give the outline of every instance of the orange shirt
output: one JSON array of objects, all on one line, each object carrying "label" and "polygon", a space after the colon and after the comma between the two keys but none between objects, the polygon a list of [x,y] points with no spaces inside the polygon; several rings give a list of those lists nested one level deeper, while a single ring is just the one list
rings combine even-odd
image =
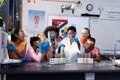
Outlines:
[{"label": "orange shirt", "polygon": [[[8,43],[14,45],[17,51],[21,53],[23,52],[26,47],[26,41],[21,42],[19,45],[15,46],[14,44],[15,43],[11,41]],[[14,52],[16,51],[12,51],[12,53],[8,54],[13,56],[9,58],[15,59],[17,59],[21,58],[17,55],[18,54]],[[23,55],[23,57],[24,57],[24,56]]]}]

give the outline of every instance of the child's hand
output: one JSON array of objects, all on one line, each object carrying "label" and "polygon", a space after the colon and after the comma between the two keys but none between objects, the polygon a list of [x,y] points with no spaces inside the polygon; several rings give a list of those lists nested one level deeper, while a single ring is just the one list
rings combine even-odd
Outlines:
[{"label": "child's hand", "polygon": [[22,62],[26,62],[28,59],[28,57],[26,56],[22,58],[21,57]]},{"label": "child's hand", "polygon": [[96,58],[96,54],[92,54],[91,56],[92,58]]},{"label": "child's hand", "polygon": [[49,30],[47,34],[49,40],[50,38],[51,40],[50,32]]},{"label": "child's hand", "polygon": [[79,42],[78,38],[74,38],[70,39],[74,42],[78,42],[77,43]]},{"label": "child's hand", "polygon": [[49,46],[50,45],[49,42],[45,42],[44,44],[44,48],[45,52],[48,52]]},{"label": "child's hand", "polygon": [[44,47],[44,43],[41,43],[41,41],[38,45],[40,52],[43,53],[45,52]]},{"label": "child's hand", "polygon": [[58,48],[64,47],[65,45],[61,43],[58,45]]},{"label": "child's hand", "polygon": [[48,41],[44,43],[44,47],[49,47],[49,42]]},{"label": "child's hand", "polygon": [[15,51],[16,49],[14,45],[7,45],[7,49],[11,51]]}]

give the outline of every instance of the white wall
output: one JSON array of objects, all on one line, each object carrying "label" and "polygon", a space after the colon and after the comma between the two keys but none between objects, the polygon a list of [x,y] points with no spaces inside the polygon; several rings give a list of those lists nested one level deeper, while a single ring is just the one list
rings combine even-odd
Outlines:
[{"label": "white wall", "polygon": [[[72,10],[65,10],[64,13],[61,13],[61,5],[69,5],[73,3],[63,2],[56,2],[48,1],[40,0],[36,0],[36,3],[35,4],[32,2],[28,4],[27,1],[28,0],[23,0],[23,20],[22,18],[23,22],[22,22],[23,24],[22,25],[23,27],[28,25],[28,10],[39,10],[46,11],[46,14],[48,15],[52,14],[53,15],[63,15],[76,16],[80,16],[82,12],[83,13],[97,14],[101,13],[100,12],[98,8],[106,6],[119,6],[120,1],[118,0],[79,0],[82,2],[82,6],[78,7],[75,9],[75,13],[73,15],[71,11]],[[94,8],[93,11],[90,12],[86,10],[86,5],[89,4],[93,4]],[[69,0],[72,1],[79,1],[77,0]],[[45,17],[47,18],[47,16]]]},{"label": "white wall", "polygon": [[[22,26],[24,27],[28,26],[28,12],[29,8],[31,10],[35,9],[33,10],[39,10],[46,11],[46,27],[47,25],[47,19],[48,15],[60,15],[75,16],[79,16],[83,13],[98,14],[100,14],[100,10],[97,8],[104,8],[106,6],[119,6],[120,0],[79,0],[82,2],[82,6],[75,9],[75,13],[73,15],[71,11],[64,11],[64,13],[61,13],[61,5],[69,5],[72,3],[62,2],[56,2],[40,0],[36,0],[36,3],[35,4],[32,2],[28,4],[26,1],[28,0],[23,0],[23,11]],[[119,37],[114,37],[114,38],[113,40],[113,36],[119,36],[120,32],[120,26],[119,28],[120,23],[115,21],[106,21],[108,20],[102,21],[98,19],[90,19],[93,20],[89,22],[91,22],[90,27],[92,36],[96,38],[97,42],[96,41],[96,46],[100,47],[102,49],[113,49],[114,47],[114,42],[116,39],[120,39]],[[86,5],[89,4],[93,4],[94,8],[93,11],[90,12],[86,10]],[[77,0],[71,0],[74,1],[79,1]],[[116,26],[115,30],[114,27],[114,26]],[[114,28],[114,32],[113,30]],[[107,34],[104,34],[105,33]],[[102,35],[104,36],[101,36]]]},{"label": "white wall", "polygon": [[120,21],[109,21],[111,20],[107,21],[109,20],[104,20],[92,19],[91,22],[91,27],[90,28],[92,36],[94,36],[96,39],[97,40],[96,45],[102,49],[105,50],[114,50],[114,48],[115,46],[113,45],[117,44],[117,49],[119,49],[120,51],[120,44],[117,42],[116,44],[116,40],[120,40],[120,35],[119,37],[120,33]]}]

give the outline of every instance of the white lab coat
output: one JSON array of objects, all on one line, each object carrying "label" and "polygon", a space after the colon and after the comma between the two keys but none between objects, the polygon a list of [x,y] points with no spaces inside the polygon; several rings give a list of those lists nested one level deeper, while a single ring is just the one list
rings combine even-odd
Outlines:
[{"label": "white lab coat", "polygon": [[[81,44],[81,48],[79,51],[78,44],[75,42],[74,41],[71,45],[70,42],[70,38],[64,38],[60,43],[64,44],[65,46],[66,47],[62,47],[60,53],[58,53],[58,47],[56,50],[56,57],[63,55],[64,55],[66,59],[71,59],[73,61],[77,61],[77,58],[80,57],[80,54],[85,52],[83,52],[84,50],[84,46],[83,48]],[[81,51],[82,51],[82,52],[81,53]]]}]

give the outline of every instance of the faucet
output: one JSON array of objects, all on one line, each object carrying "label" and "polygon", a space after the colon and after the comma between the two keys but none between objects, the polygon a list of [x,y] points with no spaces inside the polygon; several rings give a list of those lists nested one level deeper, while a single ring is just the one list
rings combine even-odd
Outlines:
[{"label": "faucet", "polygon": [[113,57],[114,61],[116,58],[116,54],[117,48],[116,50],[117,42],[119,42],[120,44],[120,40],[116,40],[116,43],[114,45],[114,59]]},{"label": "faucet", "polygon": [[114,57],[113,58],[115,62],[116,56],[116,42],[114,45]]}]

